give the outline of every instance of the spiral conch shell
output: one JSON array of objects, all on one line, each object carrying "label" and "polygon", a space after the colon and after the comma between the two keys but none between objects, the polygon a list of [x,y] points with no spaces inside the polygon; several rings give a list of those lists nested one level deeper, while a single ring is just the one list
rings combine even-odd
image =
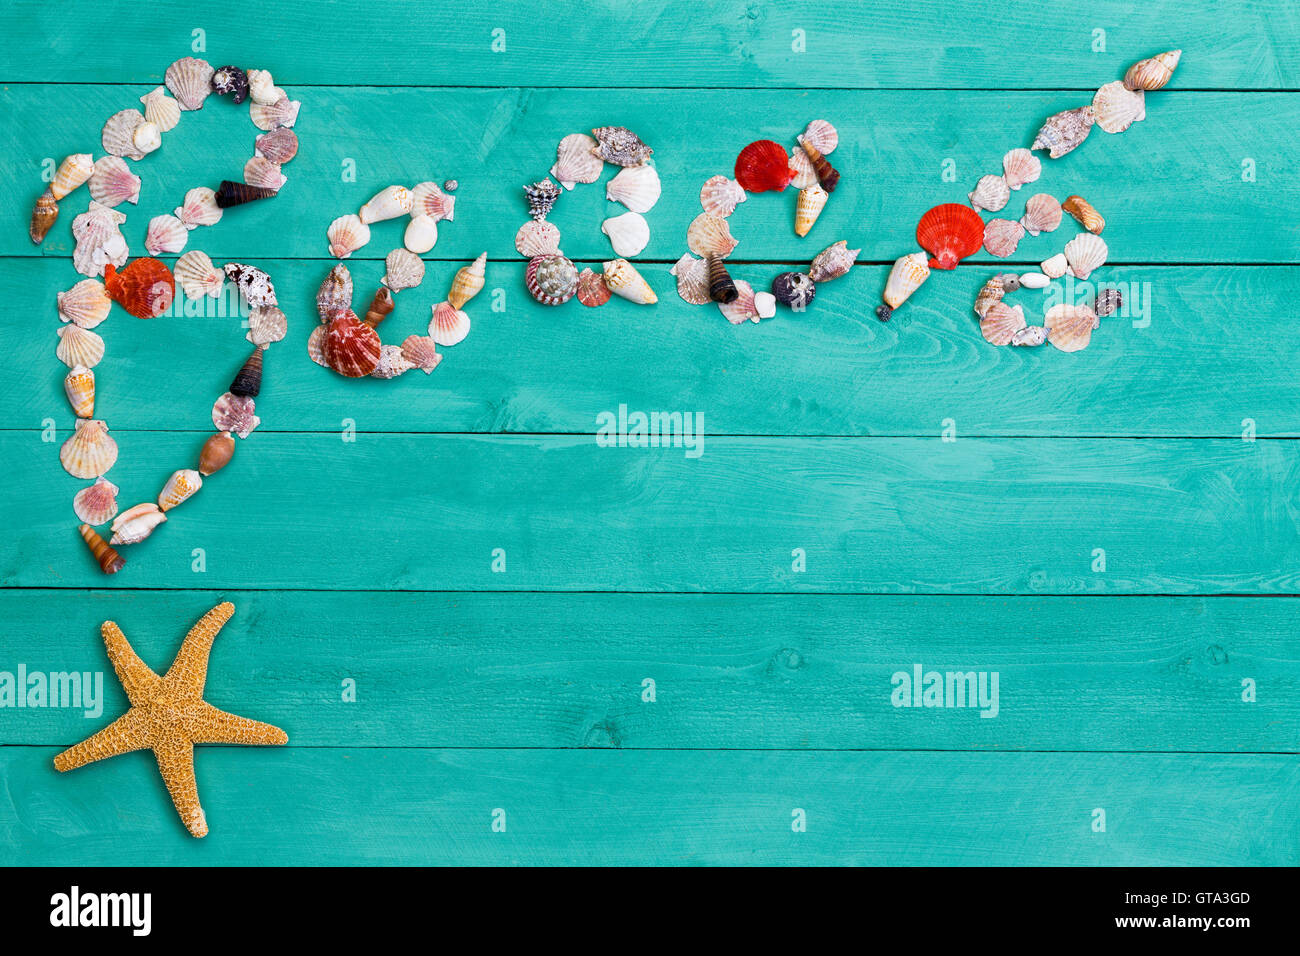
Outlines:
[{"label": "spiral conch shell", "polygon": [[60,450],[60,461],[67,472],[77,478],[87,479],[101,476],[111,469],[118,457],[118,447],[114,439],[109,436],[106,423],[101,420],[78,418],[73,435],[66,440]]},{"label": "spiral conch shell", "polygon": [[186,500],[197,492],[202,486],[202,477],[198,471],[190,469],[182,469],[174,472],[165,484],[157,499],[158,508],[163,512],[167,511]]},{"label": "spiral conch shell", "polygon": [[137,543],[149,537],[156,527],[167,520],[157,505],[151,502],[146,502],[128,509],[117,516],[111,526],[113,533],[109,543],[113,545],[127,545]]},{"label": "spiral conch shell", "polygon": [[1143,120],[1145,116],[1144,90],[1133,91],[1127,88],[1122,81],[1113,81],[1102,86],[1095,95],[1092,104],[1096,124],[1108,133],[1119,133],[1124,131],[1134,122]]},{"label": "spiral conch shell", "polygon": [[841,240],[826,248],[813,259],[808,273],[811,279],[818,284],[843,276],[851,269],[862,249],[847,249],[847,241]]},{"label": "spiral conch shell", "polygon": [[79,365],[73,367],[64,378],[65,393],[74,412],[80,418],[93,418],[95,395],[95,378],[92,369]]},{"label": "spiral conch shell", "polygon": [[984,318],[992,306],[1000,302],[1008,292],[1014,291],[1020,287],[1019,279],[1015,273],[1002,273],[994,276],[988,280],[982,288],[974,303],[974,311],[979,318]]},{"label": "spiral conch shell", "polygon": [[473,263],[458,270],[451,285],[447,300],[454,308],[459,309],[482,290],[485,283],[485,267],[488,253],[484,252]]},{"label": "spiral conch shell", "polygon": [[102,283],[95,279],[88,278],[78,282],[71,289],[57,294],[57,306],[60,318],[63,322],[69,322],[86,329],[93,329],[108,317],[111,307],[112,301],[108,296]]},{"label": "spiral conch shell", "polygon": [[1051,158],[1055,159],[1067,154],[1076,148],[1087,138],[1095,121],[1094,108],[1090,105],[1055,114],[1047,119],[1037,134],[1030,148],[1034,150],[1047,149]]},{"label": "spiral conch shell", "polygon": [[1173,50],[1158,54],[1154,57],[1139,61],[1131,66],[1126,73],[1123,82],[1126,87],[1131,90],[1155,91],[1164,87],[1170,79],[1180,60],[1182,50]]}]

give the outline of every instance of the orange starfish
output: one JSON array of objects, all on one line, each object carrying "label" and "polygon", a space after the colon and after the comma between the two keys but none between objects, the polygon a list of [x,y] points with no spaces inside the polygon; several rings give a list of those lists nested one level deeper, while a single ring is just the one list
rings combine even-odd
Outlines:
[{"label": "orange starfish", "polygon": [[54,757],[54,765],[61,773],[98,760],[141,749],[152,749],[173,803],[192,836],[205,837],[209,828],[197,794],[193,757],[194,743],[285,744],[288,736],[277,727],[220,711],[202,699],[210,649],[218,633],[234,612],[234,606],[227,601],[209,610],[187,635],[170,669],[161,678],[143,663],[114,621],[103,622],[102,631],[108,655],[131,704],[127,712],[107,727]]}]

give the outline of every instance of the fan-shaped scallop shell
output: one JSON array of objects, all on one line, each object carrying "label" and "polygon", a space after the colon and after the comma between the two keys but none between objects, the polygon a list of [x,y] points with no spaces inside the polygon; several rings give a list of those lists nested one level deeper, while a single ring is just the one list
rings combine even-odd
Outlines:
[{"label": "fan-shaped scallop shell", "polygon": [[974,306],[974,313],[981,318],[985,316],[992,305],[1002,301],[1006,294],[1019,288],[1019,279],[1014,273],[1001,273],[990,278],[985,284],[977,296]]},{"label": "fan-shaped scallop shell", "polygon": [[93,371],[87,367],[78,365],[70,369],[64,380],[65,394],[76,416],[80,418],[92,418],[94,413],[95,389],[95,377]]},{"label": "fan-shaped scallop shell", "polygon": [[323,348],[327,332],[327,325],[321,324],[314,328],[309,337],[307,348],[309,358],[318,365],[328,368],[329,365],[324,356]]},{"label": "fan-shaped scallop shell", "polygon": [[813,259],[808,274],[818,284],[846,275],[856,261],[861,249],[847,249],[847,241],[841,240],[826,248]]},{"label": "fan-shaped scallop shell", "polygon": [[1077,147],[1087,138],[1095,121],[1092,105],[1056,113],[1047,119],[1037,134],[1030,148],[1034,150],[1047,149],[1051,158],[1055,159],[1067,154]]},{"label": "fan-shaped scallop shell", "polygon": [[413,216],[409,221],[403,235],[403,244],[407,250],[418,255],[426,254],[435,246],[438,238],[438,232],[437,221],[429,216],[421,214]]},{"label": "fan-shaped scallop shell", "polygon": [[301,104],[297,101],[291,101],[285,96],[273,103],[268,105],[260,104],[254,101],[250,102],[250,114],[252,121],[257,128],[266,131],[270,131],[280,128],[291,128],[295,124]]},{"label": "fan-shaped scallop shell", "polygon": [[176,98],[181,110],[190,111],[201,109],[207,96],[211,93],[211,80],[215,69],[204,60],[192,57],[186,57],[173,62],[165,72],[164,81],[167,88]]},{"label": "fan-shaped scallop shell", "polygon": [[1051,279],[1063,277],[1068,270],[1068,261],[1064,253],[1059,253],[1041,262],[1040,267],[1041,271]]},{"label": "fan-shaped scallop shell", "polygon": [[60,461],[67,472],[77,478],[88,479],[101,476],[111,469],[118,457],[118,447],[114,439],[108,435],[108,429],[105,421],[80,418],[76,420],[74,433],[63,444],[60,451]]},{"label": "fan-shaped scallop shell", "polygon": [[515,235],[515,247],[520,254],[529,258],[556,253],[559,249],[560,231],[554,224],[546,220],[529,220],[522,225]]},{"label": "fan-shaped scallop shell", "polygon": [[808,153],[799,145],[788,156],[788,168],[794,174],[790,184],[799,190],[818,183],[816,170]]},{"label": "fan-shaped scallop shell", "polygon": [[705,212],[722,219],[729,217],[738,205],[746,200],[747,195],[737,182],[722,175],[716,175],[709,178],[701,188],[700,197],[701,205]]},{"label": "fan-shaped scallop shell", "polygon": [[592,134],[598,143],[592,150],[602,160],[620,166],[627,167],[641,165],[645,163],[653,151],[632,131],[624,127],[610,126],[593,129]]},{"label": "fan-shaped scallop shell", "polygon": [[87,211],[74,218],[71,231],[77,243],[73,251],[73,267],[83,275],[90,277],[103,276],[106,265],[111,264],[118,268],[124,265],[128,257],[128,249],[125,238],[120,231],[120,225],[126,221],[126,215],[92,200]]},{"label": "fan-shaped scallop shell", "polygon": [[743,280],[734,280],[738,295],[729,303],[718,303],[718,308],[731,324],[738,325],[748,321],[756,323],[760,320],[759,312],[755,300],[755,292],[751,285]]},{"label": "fan-shaped scallop shell", "polygon": [[589,267],[580,272],[576,297],[585,306],[594,308],[605,304],[613,295],[605,281],[604,276],[595,272]]},{"label": "fan-shaped scallop shell", "polygon": [[98,526],[113,519],[118,512],[116,498],[119,488],[104,477],[98,477],[93,484],[78,491],[73,500],[73,509],[79,519],[89,525]]},{"label": "fan-shaped scallop shell", "polygon": [[186,297],[192,299],[200,299],[206,296],[214,298],[219,297],[224,283],[224,274],[216,268],[207,254],[199,250],[191,250],[178,258],[173,270],[174,279],[182,288]]},{"label": "fan-shaped scallop shell", "polygon": [[348,214],[335,219],[327,229],[330,254],[340,259],[349,257],[353,252],[365,246],[370,240],[370,228],[355,214]]},{"label": "fan-shaped scallop shell", "polygon": [[390,252],[386,258],[386,273],[382,281],[393,292],[420,286],[425,274],[425,265],[422,259],[404,247]]},{"label": "fan-shaped scallop shell", "polygon": [[380,354],[378,362],[370,374],[372,377],[386,380],[394,378],[416,367],[405,355],[400,345],[384,344],[380,348]]},{"label": "fan-shaped scallop shell", "polygon": [[1032,196],[1027,200],[1025,212],[1020,222],[1031,236],[1036,236],[1043,232],[1051,232],[1058,228],[1062,220],[1062,208],[1060,203],[1049,194],[1039,193]]},{"label": "fan-shaped scallop shell", "polygon": [[130,169],[123,158],[113,155],[106,155],[94,163],[94,171],[89,181],[89,190],[94,200],[107,207],[115,207],[123,202],[138,203],[141,181]]},{"label": "fan-shaped scallop shell", "polygon": [[1051,307],[1045,315],[1044,324],[1048,330],[1048,341],[1063,352],[1074,352],[1083,349],[1090,343],[1091,334],[1097,324],[1097,317],[1091,308],[1084,306],[1076,306],[1062,303]]},{"label": "fan-shaped scallop shell", "polygon": [[266,306],[252,309],[248,321],[247,340],[256,345],[263,346],[282,340],[287,332],[287,318],[284,312],[275,306]]},{"label": "fan-shaped scallop shell", "polygon": [[1041,173],[1041,161],[1029,149],[1021,148],[1015,148],[1003,156],[1004,179],[1008,187],[1013,190],[1018,190],[1021,186],[1039,180]]},{"label": "fan-shaped scallop shell", "polygon": [[832,124],[823,119],[815,119],[808,124],[800,141],[809,143],[823,155],[829,155],[837,148],[839,140],[838,132]]},{"label": "fan-shaped scallop shell", "polygon": [[437,351],[436,343],[431,337],[425,336],[411,335],[406,338],[402,344],[401,349],[403,354],[413,367],[424,371],[426,375],[431,373],[441,361],[442,357]]},{"label": "fan-shaped scallop shell", "polygon": [[549,174],[567,190],[571,190],[577,183],[593,183],[600,177],[604,162],[595,152],[598,146],[597,141],[591,137],[580,133],[574,133],[564,137],[557,146],[557,159]]},{"label": "fan-shaped scallop shell", "polygon": [[[402,185],[393,185],[383,189],[362,206],[359,212],[359,219],[367,225],[396,218],[413,213],[414,198],[412,192]],[[414,214],[429,214],[422,209]]]},{"label": "fan-shaped scallop shell", "polygon": [[[467,313],[454,307],[448,302],[444,301],[433,306],[431,322],[428,328],[428,334],[436,344],[446,347],[455,346],[467,336],[470,329],[470,320]],[[572,292],[565,299],[572,296]],[[576,277],[574,284],[576,289]]]},{"label": "fan-shaped scallop shell", "polygon": [[898,309],[929,276],[930,270],[925,253],[918,252],[898,258],[892,266],[882,297],[886,305],[891,309]]},{"label": "fan-shaped scallop shell", "polygon": [[157,504],[160,511],[165,512],[175,507],[195,494],[202,486],[202,477],[197,470],[189,469],[181,469],[176,471],[171,475],[158,495]]},{"label": "fan-shaped scallop shell", "polygon": [[161,86],[151,91],[140,98],[143,108],[143,113],[147,121],[155,125],[160,132],[167,132],[175,128],[180,119],[181,107],[178,101],[167,96],[165,87]]},{"label": "fan-shaped scallop shell", "polygon": [[708,277],[708,263],[706,259],[696,259],[688,253],[683,255],[670,270],[670,274],[676,276],[678,294],[685,301],[694,305],[703,305],[711,301]]},{"label": "fan-shaped scallop shell", "polygon": [[287,177],[282,173],[279,165],[263,157],[255,156],[247,161],[242,172],[245,184],[279,191],[287,181]]},{"label": "fan-shaped scallop shell", "polygon": [[148,538],[159,525],[168,520],[155,503],[149,502],[134,506],[119,514],[113,521],[111,528],[113,533],[109,543],[116,546],[138,543]]},{"label": "fan-shaped scallop shell", "polygon": [[615,255],[622,257],[634,257],[644,250],[650,239],[650,231],[648,223],[642,215],[632,211],[607,219],[602,223],[601,230],[608,236]]},{"label": "fan-shaped scallop shell", "polygon": [[60,318],[63,322],[70,322],[85,329],[93,329],[108,317],[112,302],[108,296],[102,283],[94,279],[87,278],[77,282],[71,289],[57,294],[57,306]]},{"label": "fan-shaped scallop shell", "polygon": [[643,165],[623,168],[607,185],[607,200],[621,203],[632,212],[638,214],[648,212],[657,202],[660,197],[662,188],[659,176],[654,166]]},{"label": "fan-shaped scallop shell", "polygon": [[145,153],[135,145],[135,135],[136,129],[146,122],[145,118],[137,109],[124,109],[112,115],[104,125],[101,136],[101,143],[106,153],[135,160],[142,159]]},{"label": "fan-shaped scallop shell", "polygon": [[102,359],[105,349],[104,340],[96,333],[77,325],[70,324],[61,326],[57,331],[60,340],[56,350],[57,358],[69,367],[82,366],[93,369]]},{"label": "fan-shaped scallop shell", "polygon": [[1070,272],[1080,280],[1087,280],[1091,273],[1106,262],[1108,255],[1108,249],[1104,240],[1091,233],[1083,233],[1076,236],[1067,243],[1064,249]]},{"label": "fan-shaped scallop shell", "polygon": [[1105,220],[1093,206],[1080,196],[1072,194],[1062,205],[1063,210],[1072,216],[1088,231],[1099,236],[1103,232],[1105,225]]},{"label": "fan-shaped scallop shell", "polygon": [[412,202],[410,212],[411,216],[426,215],[436,222],[445,221],[454,221],[454,210],[456,197],[443,192],[435,182],[423,182],[414,186],[410,191]]},{"label": "fan-shaped scallop shell", "polygon": [[1114,81],[1103,86],[1095,94],[1092,105],[1096,125],[1108,133],[1119,133],[1125,131],[1132,123],[1145,119],[1145,95],[1142,90],[1134,91],[1127,88],[1122,81]]},{"label": "fan-shaped scallop shell", "polygon": [[626,260],[626,259],[622,258],[603,263],[603,273],[606,284],[612,293],[637,304],[653,304],[657,302],[657,296],[642,275]]},{"label": "fan-shaped scallop shell", "polygon": [[189,229],[214,224],[221,220],[224,210],[217,204],[215,191],[206,187],[197,187],[187,191],[183,204],[174,211],[174,215]]},{"label": "fan-shaped scallop shell", "polygon": [[1005,207],[1009,201],[1010,191],[1007,183],[1002,176],[992,175],[984,175],[978,182],[975,188],[968,196],[971,206],[975,209],[996,212]]},{"label": "fan-shaped scallop shell", "polygon": [[1025,227],[1016,221],[998,218],[989,220],[985,227],[984,238],[984,247],[991,255],[1001,258],[1007,258],[1013,254],[1025,233]]},{"label": "fan-shaped scallop shell", "polygon": [[214,404],[212,411],[212,421],[218,431],[230,432],[245,439],[260,423],[260,419],[255,413],[255,400],[251,397],[243,397],[227,392],[221,395]]},{"label": "fan-shaped scallop shell", "polygon": [[1174,50],[1161,53],[1153,57],[1139,61],[1131,66],[1126,73],[1123,81],[1125,86],[1132,90],[1154,91],[1163,88],[1168,82],[1177,66],[1181,56],[1181,50]]},{"label": "fan-shaped scallop shell", "polygon": [[1026,323],[1022,307],[1018,305],[1011,307],[1000,301],[992,304],[980,320],[980,330],[983,337],[992,344],[1000,346],[1009,345],[1015,333],[1026,327]]},{"label": "fan-shaped scallop shell", "polygon": [[255,137],[255,153],[275,163],[283,165],[295,158],[299,145],[297,136],[292,129],[281,127]]},{"label": "fan-shaped scallop shell", "polygon": [[147,229],[145,246],[150,255],[168,254],[180,252],[188,242],[189,231],[180,219],[171,215],[162,215],[151,218]]},{"label": "fan-shaped scallop shell", "polygon": [[161,144],[161,136],[157,126],[145,120],[136,127],[132,137],[133,145],[136,151],[142,154],[147,154],[159,148]]},{"label": "fan-shaped scallop shell", "polygon": [[[543,305],[556,306],[568,301],[577,292],[578,276],[576,268],[570,260],[559,254],[543,254],[531,258],[525,272],[525,284],[533,298]],[[443,342],[439,340],[439,344],[450,344]]]},{"label": "fan-shaped scallop shell", "polygon": [[687,232],[688,248],[698,256],[718,255],[722,259],[728,258],[739,242],[731,236],[728,221],[708,213],[702,213],[692,221]]}]

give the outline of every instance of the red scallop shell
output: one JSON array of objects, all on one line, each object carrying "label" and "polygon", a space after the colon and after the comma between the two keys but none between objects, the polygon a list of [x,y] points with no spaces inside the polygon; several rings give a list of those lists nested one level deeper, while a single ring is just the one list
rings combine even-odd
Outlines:
[{"label": "red scallop shell", "polygon": [[749,192],[783,191],[797,175],[789,168],[789,155],[781,145],[771,140],[759,140],[748,145],[740,153],[735,164],[734,177],[741,187]]},{"label": "red scallop shell", "polygon": [[577,297],[584,306],[591,307],[598,307],[608,302],[612,294],[605,281],[604,276],[596,273],[589,268],[583,270],[579,277]]},{"label": "red scallop shell", "polygon": [[131,314],[139,318],[148,319],[159,316],[170,308],[174,297],[175,281],[171,272],[164,263],[154,258],[145,257],[134,260],[119,272],[111,263],[106,265],[104,276],[105,289],[110,298],[117,302]]},{"label": "red scallop shell", "polygon": [[373,372],[379,362],[381,341],[377,332],[359,320],[355,313],[349,310],[331,321],[326,330],[322,347],[323,356],[332,369],[347,377],[364,377]]},{"label": "red scallop shell", "polygon": [[979,251],[983,244],[985,227],[982,219],[974,210],[963,204],[948,203],[933,207],[921,217],[916,230],[916,238],[919,245],[933,256],[928,263],[933,268],[948,270],[955,269],[959,261]]}]

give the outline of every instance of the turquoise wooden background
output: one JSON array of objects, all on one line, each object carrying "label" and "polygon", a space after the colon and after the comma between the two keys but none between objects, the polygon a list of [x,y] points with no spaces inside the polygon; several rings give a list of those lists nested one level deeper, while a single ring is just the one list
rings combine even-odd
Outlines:
[{"label": "turquoise wooden background", "polygon": [[[1300,29],[1284,0],[1224,12],[1177,3],[836,5],[780,2],[411,5],[230,2],[202,7],[19,2],[0,8],[0,149],[7,213],[0,244],[6,374],[0,378],[0,669],[106,671],[105,713],[0,709],[0,863],[488,863],[1294,864],[1300,861],[1300,605],[1300,382],[1298,378]],[[40,249],[25,234],[43,159],[97,147],[101,123],[154,86],[203,29],[208,60],[266,67],[304,106],[284,194],[193,235],[192,247],[267,267],[292,321],[287,341],[270,349],[259,428],[220,474],[110,580],[98,574],[75,532],[73,490],[41,421],[71,427],[54,354],[54,293],[73,284],[69,210]],[[937,278],[888,326],[870,316],[890,260],[909,250],[916,216],[935,202],[958,200],[1051,112],[1081,104],[1134,60],[1173,46],[1186,51],[1171,88],[1149,97],[1147,121],[1044,166],[1043,190],[1087,195],[1106,215],[1112,279],[1147,290],[1150,325],[1108,319],[1085,353],[994,349],[978,338],[969,303],[991,269],[985,256]],[[384,337],[418,331],[457,265],[488,249],[488,289],[505,289],[505,312],[472,302],[473,331],[432,376],[347,383],[305,359],[327,223],[389,183],[459,179],[457,220],[443,229],[422,289],[402,293]],[[511,237],[524,216],[518,186],[546,174],[560,136],[610,122],[632,126],[652,144],[665,186],[642,261],[660,306],[542,309],[525,295]],[[681,253],[700,183],[755,137],[785,140],[819,115],[840,126],[842,186],[807,240],[790,231],[793,194],[753,196],[735,215],[737,274],[759,285],[840,237],[865,250],[851,276],[824,288],[811,312],[741,328],[677,300],[667,266]],[[178,823],[147,753],[58,776],[50,757],[106,722],[125,704],[103,654],[98,623],[116,619],[150,665],[165,666],[192,621],[227,597],[238,609],[213,652],[208,699],[288,730],[286,749],[202,748],[196,763],[212,835],[193,841]],[[134,320],[117,311],[107,324],[100,407],[121,446],[122,504],[148,499],[209,433],[209,407],[248,349],[230,320]],[[149,217],[172,208],[187,188],[238,174],[255,134],[244,113],[212,99],[140,166],[146,189],[125,230],[138,251]],[[889,675],[914,666],[999,672],[1000,711],[894,709]],[[597,448],[596,415],[619,406],[704,413],[705,452]],[[603,187],[566,193],[555,215],[575,260],[605,259]],[[352,260],[361,296],[374,285],[400,228],[393,224]],[[1014,262],[1031,266],[1076,229],[1071,220],[1051,240],[1026,240]],[[506,549],[507,572],[491,573],[492,549]]]}]

